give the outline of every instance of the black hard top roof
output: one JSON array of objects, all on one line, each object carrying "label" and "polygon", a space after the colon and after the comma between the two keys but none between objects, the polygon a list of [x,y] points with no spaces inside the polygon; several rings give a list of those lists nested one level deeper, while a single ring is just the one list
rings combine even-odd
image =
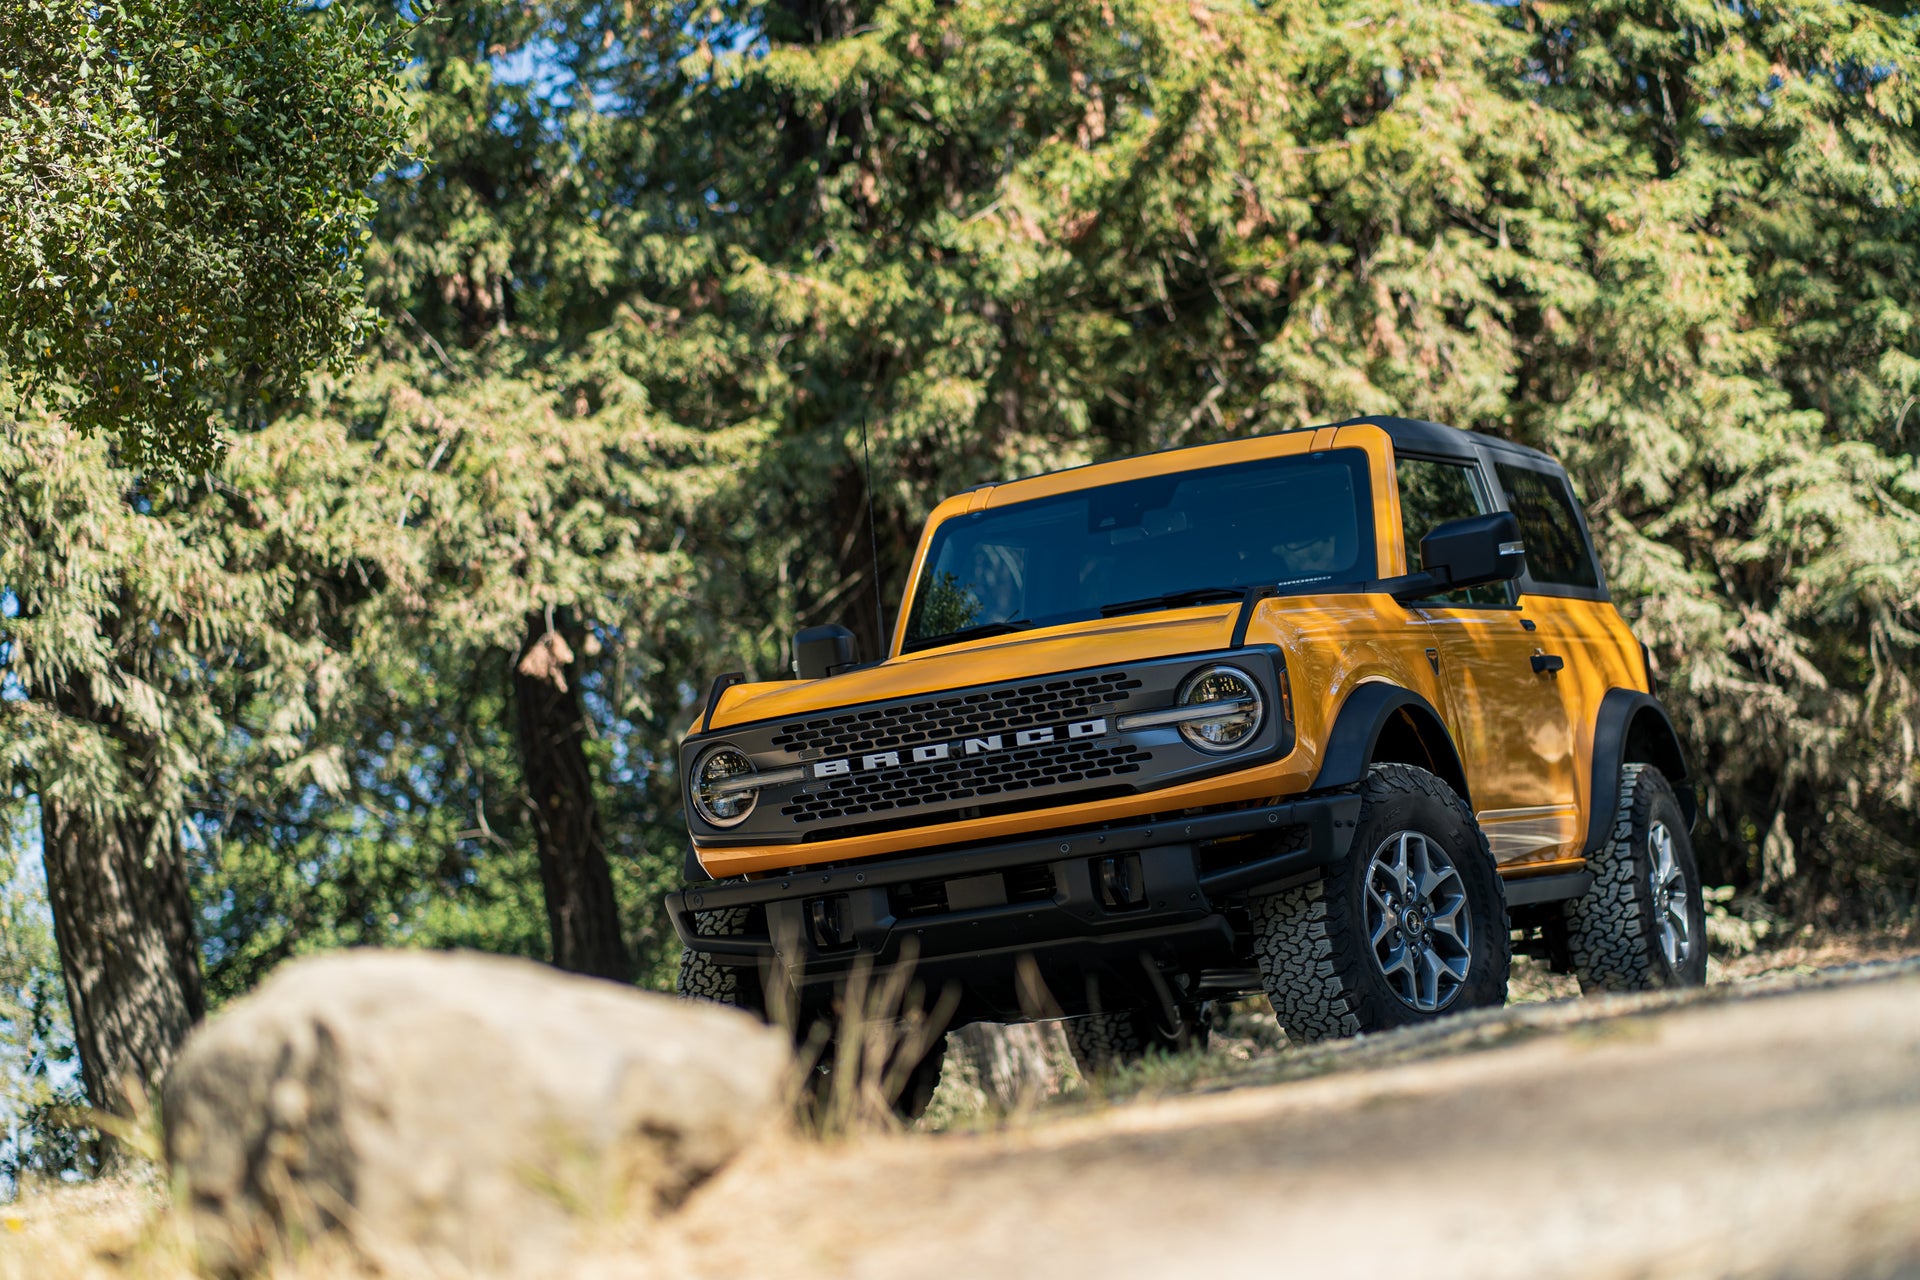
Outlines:
[{"label": "black hard top roof", "polygon": [[[1493,453],[1559,469],[1558,462],[1545,453],[1490,434],[1417,419],[1376,415],[1363,415],[1335,422],[1262,433],[1245,439],[1257,439],[1308,433],[1328,428],[1368,424],[1380,427],[1389,435],[1397,452],[1413,452],[1472,459],[1476,445]],[[1224,441],[1211,441],[1198,444],[1183,445],[1037,473],[1014,480],[988,481],[959,492],[965,492],[1054,475],[1133,458],[1206,448]]]},{"label": "black hard top roof", "polygon": [[[1487,433],[1457,428],[1424,420],[1368,415],[1322,425],[1329,427],[1369,424],[1379,426],[1389,434],[1397,452],[1404,451],[1470,455],[1475,444],[1493,452],[1558,467],[1557,461],[1545,453]],[[1295,430],[1316,430],[1321,428],[1301,428]]]}]

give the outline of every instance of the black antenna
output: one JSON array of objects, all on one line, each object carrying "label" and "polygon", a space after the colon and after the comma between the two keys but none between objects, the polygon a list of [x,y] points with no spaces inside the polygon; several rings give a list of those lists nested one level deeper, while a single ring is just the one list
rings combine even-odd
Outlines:
[{"label": "black antenna", "polygon": [[885,603],[877,545],[877,527],[874,509],[872,469],[866,410],[863,405],[861,416],[862,443],[865,468],[865,486],[876,605],[876,625],[878,646],[875,657],[876,661],[883,659],[888,651],[884,615]]}]

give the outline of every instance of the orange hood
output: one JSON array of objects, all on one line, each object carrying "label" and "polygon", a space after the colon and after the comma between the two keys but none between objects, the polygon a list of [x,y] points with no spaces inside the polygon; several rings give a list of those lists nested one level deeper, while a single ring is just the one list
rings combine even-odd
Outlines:
[{"label": "orange hood", "polygon": [[1226,648],[1240,604],[1228,601],[1163,612],[1075,622],[893,657],[874,666],[810,681],[795,680],[736,685],[724,692],[711,720],[714,729],[909,696],[1074,670]]}]

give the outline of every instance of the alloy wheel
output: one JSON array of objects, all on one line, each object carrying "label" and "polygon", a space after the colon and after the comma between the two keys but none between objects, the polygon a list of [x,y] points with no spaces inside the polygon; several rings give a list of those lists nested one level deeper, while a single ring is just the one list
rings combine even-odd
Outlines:
[{"label": "alloy wheel", "polygon": [[1689,917],[1690,895],[1685,876],[1675,855],[1673,836],[1665,823],[1655,822],[1649,831],[1650,883],[1660,945],[1669,968],[1677,972],[1689,957],[1692,945]]},{"label": "alloy wheel", "polygon": [[1382,975],[1401,1002],[1425,1014],[1443,1010],[1457,998],[1468,977],[1471,960],[1469,914],[1464,881],[1444,851],[1424,834],[1410,830],[1391,834],[1373,853],[1365,877],[1365,912],[1372,953]]}]

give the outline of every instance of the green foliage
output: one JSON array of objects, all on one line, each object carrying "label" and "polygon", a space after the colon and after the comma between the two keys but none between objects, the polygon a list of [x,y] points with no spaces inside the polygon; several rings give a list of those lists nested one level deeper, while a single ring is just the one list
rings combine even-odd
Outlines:
[{"label": "green foliage", "polygon": [[[1796,897],[1801,911],[1847,903],[1872,913],[1912,907],[1915,795],[1916,469],[1915,97],[1920,58],[1915,22],[1863,4],[1407,5],[1304,0],[1252,9],[1153,3],[717,7],[695,16],[650,9],[625,26],[561,5],[513,34],[546,40],[559,94],[516,90],[516,129],[580,148],[528,186],[508,225],[548,234],[487,263],[528,307],[526,337],[591,400],[604,385],[640,385],[657,411],[689,428],[751,432],[756,460],[694,551],[714,565],[712,605],[748,644],[703,666],[779,670],[778,636],[837,614],[870,634],[857,435],[873,431],[886,574],[898,582],[915,525],[941,494],[989,476],[1374,412],[1407,413],[1510,434],[1568,459],[1596,516],[1616,588],[1652,644],[1703,771],[1717,873]],[[431,278],[388,273],[395,293],[435,309]]]},{"label": "green foliage", "polygon": [[374,178],[392,162],[408,123],[393,83],[401,63],[377,14],[344,2],[318,7],[294,0],[121,1],[17,0],[0,9],[0,337],[6,366],[19,387],[45,393],[72,425],[117,434],[131,462],[201,471],[213,461],[227,415],[257,418],[261,399],[293,392],[316,365],[340,366],[362,344],[375,318],[363,301],[358,256]]},{"label": "green foliage", "polygon": [[1916,843],[1915,689],[1909,679],[1920,609],[1920,476],[1907,409],[1916,386],[1902,375],[1920,344],[1910,318],[1920,297],[1910,239],[1918,226],[1920,49],[1914,25],[1861,6],[1792,5],[1759,11],[1693,5],[1673,24],[1660,6],[1611,4],[1564,30],[1552,25],[1571,11],[1541,11],[1557,107],[1624,135],[1643,183],[1601,209],[1600,305],[1562,333],[1515,425],[1578,464],[1607,533],[1615,585],[1636,602],[1641,636],[1654,645],[1704,772],[1718,872],[1783,897],[1802,913],[1911,911]]},{"label": "green foliage", "polygon": [[[304,447],[296,426],[277,428],[238,443],[221,480],[156,485],[116,463],[107,445],[54,422],[32,421],[9,426],[0,449],[0,504],[12,515],[12,536],[0,545],[0,575],[17,601],[17,616],[7,619],[4,649],[10,685],[26,696],[0,700],[0,763],[12,788],[53,798],[103,820],[127,814],[161,818],[162,829],[187,819],[223,771],[247,781],[222,804],[340,789],[344,765],[336,749],[314,732],[324,717],[340,714],[349,658],[334,646],[335,624],[367,590],[373,574],[405,583],[404,544],[369,504],[341,501],[359,475],[347,450]],[[312,490],[331,484],[335,500],[314,502]]]},{"label": "green foliage", "polygon": [[582,681],[598,738],[592,754],[630,941],[658,979],[668,934],[657,901],[680,866],[675,788],[655,775],[655,760],[670,751],[692,654],[684,637],[718,630],[688,585],[698,570],[673,541],[721,473],[710,442],[659,425],[632,403],[610,399],[584,414],[530,377],[449,380],[404,362],[382,362],[305,413],[235,447],[236,465],[266,447],[273,468],[328,455],[339,460],[316,476],[306,469],[225,473],[229,483],[259,494],[261,516],[280,529],[334,504],[353,528],[320,535],[329,547],[389,546],[354,605],[330,610],[326,625],[341,663],[340,715],[307,733],[306,747],[340,763],[333,792],[290,791],[269,778],[234,783],[254,789],[248,804],[205,807],[220,852],[206,883],[223,908],[211,915],[214,990],[240,991],[283,956],[320,946],[355,944],[468,945],[545,957],[549,951],[506,682],[527,614],[570,610],[590,637],[566,677]]}]

